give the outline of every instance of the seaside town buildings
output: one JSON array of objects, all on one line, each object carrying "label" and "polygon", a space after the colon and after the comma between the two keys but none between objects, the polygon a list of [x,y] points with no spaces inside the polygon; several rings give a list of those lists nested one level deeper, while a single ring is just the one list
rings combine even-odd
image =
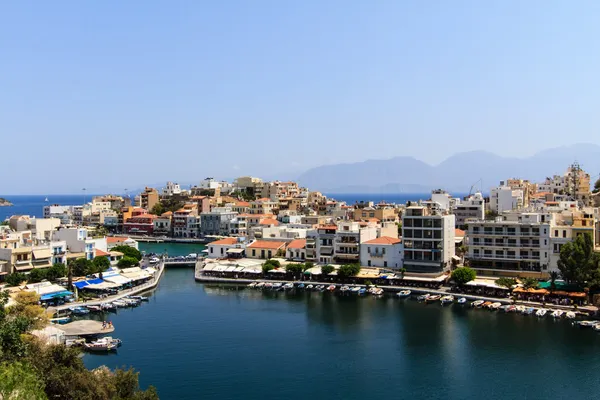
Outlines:
[{"label": "seaside town buildings", "polygon": [[[409,274],[435,276],[449,272],[454,266],[468,264],[483,276],[527,276],[542,278],[556,270],[561,247],[581,234],[590,234],[596,244],[600,244],[599,210],[591,207],[590,176],[574,163],[563,175],[554,175],[540,183],[518,178],[505,179],[491,189],[488,198],[478,191],[461,199],[441,189],[432,190],[430,198],[404,205],[367,202],[347,204],[301,186],[294,182],[275,181],[269,182],[250,176],[241,177],[230,183],[207,178],[189,190],[183,190],[178,183],[168,182],[162,189],[144,188],[135,207],[130,198],[112,195],[94,196],[89,203],[78,205],[48,205],[43,208],[43,219],[14,215],[0,231],[0,276],[16,271],[24,272],[81,257],[92,259],[100,253],[115,261],[118,256],[110,253],[112,248],[136,237],[152,236],[209,242],[205,253],[208,258],[246,258],[261,259],[279,257],[294,262],[311,262],[319,265],[357,263],[362,266],[396,270],[404,269]],[[124,236],[104,236],[106,231]],[[94,230],[105,228],[99,236]]]}]

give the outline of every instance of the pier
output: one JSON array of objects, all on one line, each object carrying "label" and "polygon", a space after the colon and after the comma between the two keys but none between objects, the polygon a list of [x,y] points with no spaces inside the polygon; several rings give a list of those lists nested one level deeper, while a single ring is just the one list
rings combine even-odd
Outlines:
[{"label": "pier", "polygon": [[82,336],[97,336],[106,334],[114,332],[114,327],[110,325],[110,326],[103,327],[103,323],[99,321],[91,320],[79,320],[58,326],[58,329],[63,330],[66,336],[74,337],[75,336],[81,337]]}]

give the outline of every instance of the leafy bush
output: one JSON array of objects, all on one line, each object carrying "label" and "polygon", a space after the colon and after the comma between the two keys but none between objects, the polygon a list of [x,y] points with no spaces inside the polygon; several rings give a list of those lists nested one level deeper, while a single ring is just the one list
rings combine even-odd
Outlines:
[{"label": "leafy bush", "polygon": [[474,280],[476,278],[476,274],[474,270],[468,267],[460,267],[452,272],[451,277],[454,282],[459,285],[463,285],[470,281]]}]

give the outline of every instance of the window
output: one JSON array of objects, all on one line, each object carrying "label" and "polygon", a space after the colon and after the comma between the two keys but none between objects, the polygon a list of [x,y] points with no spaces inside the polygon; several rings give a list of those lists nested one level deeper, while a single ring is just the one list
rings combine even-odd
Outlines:
[{"label": "window", "polygon": [[566,232],[567,234],[566,230],[563,230],[562,233],[562,237],[565,238],[566,238]]},{"label": "window", "polygon": [[371,260],[368,260],[368,265],[370,268],[371,264]]},{"label": "window", "polygon": [[554,232],[554,236],[557,237],[559,236],[558,230],[555,230]]},{"label": "window", "polygon": [[386,249],[384,248],[382,248],[382,254],[385,255],[386,253]]},{"label": "window", "polygon": [[384,261],[384,267],[387,267],[388,266],[387,263],[388,265],[387,261]]},{"label": "window", "polygon": [[212,246],[210,249],[210,253],[212,254],[214,249]]},{"label": "window", "polygon": [[256,250],[254,249],[252,249],[252,256],[256,256]]}]

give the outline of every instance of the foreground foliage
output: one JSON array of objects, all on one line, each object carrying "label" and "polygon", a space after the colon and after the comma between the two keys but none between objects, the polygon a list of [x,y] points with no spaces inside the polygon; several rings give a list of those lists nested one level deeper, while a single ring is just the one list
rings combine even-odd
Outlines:
[{"label": "foreground foliage", "polygon": [[20,293],[15,299],[16,304],[6,307],[8,300],[8,291],[0,292],[0,399],[41,399],[106,400],[110,399],[125,400],[153,400],[159,398],[153,386],[144,391],[140,390],[138,373],[131,369],[127,370],[118,369],[113,372],[104,367],[91,371],[85,368],[78,349],[67,347],[63,345],[46,345],[30,334],[32,330],[46,326],[47,318],[44,309],[38,305],[39,298],[35,293],[27,292]]},{"label": "foreground foliage", "polygon": [[451,277],[454,282],[458,285],[464,285],[469,282],[476,278],[476,272],[472,269],[468,267],[459,267],[452,272]]}]

